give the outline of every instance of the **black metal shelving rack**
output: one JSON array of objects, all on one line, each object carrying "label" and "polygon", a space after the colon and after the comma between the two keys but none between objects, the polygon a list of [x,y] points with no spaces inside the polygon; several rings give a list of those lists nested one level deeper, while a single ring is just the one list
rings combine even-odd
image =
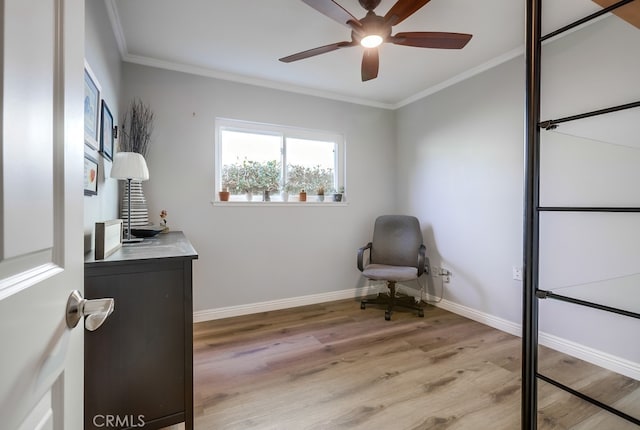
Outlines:
[{"label": "black metal shelving rack", "polygon": [[628,109],[640,107],[640,101],[601,109],[558,119],[541,121],[540,115],[541,61],[542,43],[547,40],[634,1],[640,0],[623,0],[544,36],[541,33],[541,23],[542,0],[527,0],[526,5],[527,20],[525,53],[526,67],[526,107],[525,178],[524,249],[522,367],[521,429],[526,430],[535,430],[537,426],[537,379],[543,380],[626,420],[640,426],[640,420],[573,389],[538,372],[538,335],[539,299],[553,299],[640,319],[640,314],[574,298],[539,289],[539,216],[541,212],[581,212],[640,213],[640,207],[540,207],[540,129],[553,129],[561,123]]}]

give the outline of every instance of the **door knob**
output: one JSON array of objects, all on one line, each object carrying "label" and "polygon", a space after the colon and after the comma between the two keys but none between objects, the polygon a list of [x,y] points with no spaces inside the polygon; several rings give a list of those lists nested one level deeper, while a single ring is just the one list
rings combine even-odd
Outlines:
[{"label": "door knob", "polygon": [[91,332],[99,328],[114,310],[114,298],[107,298],[88,300],[83,298],[81,293],[75,289],[68,298],[66,310],[66,323],[69,328],[74,328],[82,317],[85,316],[85,328]]}]

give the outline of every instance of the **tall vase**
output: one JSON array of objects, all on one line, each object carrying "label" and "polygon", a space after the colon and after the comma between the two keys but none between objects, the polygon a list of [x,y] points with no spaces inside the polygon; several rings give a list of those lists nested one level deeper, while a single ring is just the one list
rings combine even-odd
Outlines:
[{"label": "tall vase", "polygon": [[[145,196],[144,195],[141,181],[135,181],[131,180],[131,226],[134,227],[149,226],[148,208]],[[122,194],[121,206],[121,218],[126,222],[128,215],[128,190],[127,181],[122,181],[124,186]]]}]

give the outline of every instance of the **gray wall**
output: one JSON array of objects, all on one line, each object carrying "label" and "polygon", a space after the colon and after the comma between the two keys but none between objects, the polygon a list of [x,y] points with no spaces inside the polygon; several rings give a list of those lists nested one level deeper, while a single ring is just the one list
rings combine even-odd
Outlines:
[{"label": "gray wall", "polygon": [[[447,268],[453,272],[452,282],[445,286],[444,299],[512,321],[518,321],[520,317],[520,283],[511,280],[511,267],[521,265],[522,243],[523,134],[524,73],[523,60],[519,58],[401,109],[397,113],[398,143],[398,185],[401,209],[418,215],[424,228],[431,266]],[[440,279],[431,293],[440,294]]]},{"label": "gray wall", "polygon": [[[444,291],[445,299],[481,312],[519,324],[521,320],[521,283],[512,279],[512,266],[520,266],[522,257],[522,234],[524,114],[524,59],[520,57],[397,111],[399,208],[417,214],[427,230],[427,241],[432,263],[452,270],[453,276]],[[640,267],[640,215],[545,214],[542,218],[541,247],[541,287],[576,296],[640,311],[639,271]],[[543,119],[555,118],[640,99],[640,88],[636,79],[640,72],[640,32],[614,17],[605,19],[544,47],[543,59]],[[640,112],[636,109],[626,113],[626,121],[615,121],[605,126],[560,126],[551,137],[543,135],[543,203],[594,205],[640,205],[637,189],[639,152],[636,133],[629,131],[640,122]],[[632,341],[639,322],[569,305],[547,301],[541,303],[541,329],[547,333],[640,364],[640,343]],[[591,136],[587,130],[609,131]],[[567,135],[581,133],[581,139]]]},{"label": "gray wall", "polygon": [[[196,311],[263,302],[350,289],[363,284],[355,265],[356,249],[368,241],[375,216],[395,211],[395,132],[393,112],[275,90],[126,63],[123,69],[123,98],[121,109],[135,96],[151,106],[155,116],[155,130],[147,159],[151,179],[143,184],[150,209],[150,221],[158,224],[160,210],[167,209],[169,228],[184,231],[198,251],[200,259],[194,263],[194,307]],[[346,143],[346,206],[237,206],[211,205],[214,195],[214,146],[216,117],[220,117],[330,131],[344,134]]]},{"label": "gray wall", "polygon": [[[122,64],[114,35],[107,14],[106,6],[104,1],[91,0],[85,3],[85,59],[95,75],[102,89],[101,98],[105,99],[114,117],[114,124],[118,124]],[[85,146],[85,147],[99,163],[98,188],[98,196],[85,196],[84,207],[85,252],[92,250],[94,246],[94,228],[95,222],[118,218],[118,205],[117,201],[118,193],[117,182],[108,178],[111,166],[111,162]]]}]

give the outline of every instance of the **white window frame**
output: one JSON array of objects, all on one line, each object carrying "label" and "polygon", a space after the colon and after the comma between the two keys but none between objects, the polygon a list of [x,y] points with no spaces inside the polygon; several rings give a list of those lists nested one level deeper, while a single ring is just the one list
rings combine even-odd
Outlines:
[{"label": "white window frame", "polygon": [[[220,202],[217,192],[221,190],[222,178],[222,131],[226,130],[280,136],[282,140],[281,146],[282,150],[282,160],[283,170],[286,170],[287,161],[286,144],[288,138],[334,142],[336,153],[334,159],[335,185],[336,189],[342,188],[346,190],[346,164],[345,159],[346,155],[345,140],[343,134],[327,131],[307,129],[289,126],[269,124],[224,118],[216,118],[215,122],[214,179],[214,192],[213,203],[218,204],[275,204],[279,205],[286,204],[310,204],[321,203],[316,201],[299,202],[295,201],[283,202],[279,201],[273,202],[262,202],[260,198],[245,202],[234,201],[230,202]],[[339,204],[344,203],[344,199],[340,202],[334,202],[329,193],[322,204]],[[315,195],[314,190],[308,190],[309,195]]]}]

